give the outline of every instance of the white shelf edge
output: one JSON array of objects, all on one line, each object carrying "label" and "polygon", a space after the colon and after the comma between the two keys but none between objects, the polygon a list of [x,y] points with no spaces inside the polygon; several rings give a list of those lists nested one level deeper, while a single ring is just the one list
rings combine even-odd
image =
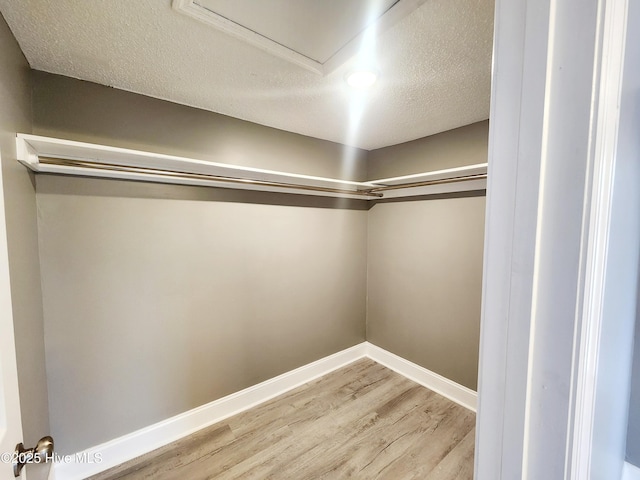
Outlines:
[{"label": "white shelf edge", "polygon": [[401,176],[372,180],[368,183],[379,185],[386,185],[390,186],[425,181],[438,180],[473,175],[482,175],[487,173],[488,163],[476,164],[433,171]]},{"label": "white shelf edge", "polygon": [[[363,196],[357,192],[381,186],[394,186],[424,181],[443,180],[469,175],[484,174],[487,170],[487,163],[364,182],[359,182],[232,165],[164,154],[27,134],[16,134],[17,159],[28,168],[35,172],[89,177],[110,178],[148,182],[237,189],[367,200],[379,200],[380,197]],[[104,170],[98,168],[40,163],[39,157],[84,161],[105,165],[140,168],[237,178],[242,180],[288,184],[301,188],[245,183],[231,183],[220,180],[189,178],[140,172]],[[425,186],[401,188],[385,191],[382,198],[396,198],[482,189],[486,188],[486,179],[447,183]],[[309,190],[309,186],[343,190],[342,192]]]},{"label": "white shelf edge", "polygon": [[[269,180],[270,176],[286,178],[290,182],[296,180],[313,186],[315,181],[321,186],[331,185],[336,188],[368,188],[372,186],[370,182],[360,182],[284,172],[259,168],[239,166],[209,161],[170,155],[123,148],[27,134],[16,134],[19,144],[20,139],[30,147],[33,155],[68,159],[89,160],[100,163],[110,163],[109,160],[125,159],[125,162],[111,162],[128,166],[145,167],[152,167],[151,161],[162,162],[161,168],[167,163],[173,163],[184,167],[186,171],[193,173],[208,173],[217,174],[216,170],[220,170],[222,174],[242,178],[262,180]],[[19,148],[18,152],[26,151]],[[30,164],[35,159],[31,157]]]}]

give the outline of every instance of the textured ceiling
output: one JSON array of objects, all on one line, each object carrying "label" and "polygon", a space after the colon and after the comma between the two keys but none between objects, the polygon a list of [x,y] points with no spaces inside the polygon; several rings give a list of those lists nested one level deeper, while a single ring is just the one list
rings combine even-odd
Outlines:
[{"label": "textured ceiling", "polygon": [[251,45],[172,10],[170,0],[0,0],[0,10],[11,28],[32,68],[73,77],[213,111],[288,131],[369,149],[373,149],[404,142],[486,119],[489,113],[493,12],[493,0],[428,0],[412,13],[378,35],[375,53],[381,78],[372,91],[355,95],[344,85],[344,76],[355,64],[355,58],[324,77],[269,54]]}]

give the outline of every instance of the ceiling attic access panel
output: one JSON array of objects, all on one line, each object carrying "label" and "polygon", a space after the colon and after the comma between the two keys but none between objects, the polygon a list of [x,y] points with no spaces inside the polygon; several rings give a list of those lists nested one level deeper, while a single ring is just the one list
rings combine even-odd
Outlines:
[{"label": "ceiling attic access panel", "polygon": [[215,28],[255,46],[260,49],[318,74],[327,75],[342,65],[359,51],[363,38],[368,35],[376,36],[422,5],[427,0],[271,0],[267,3],[249,0],[173,0],[173,8],[177,11],[197,19]]}]

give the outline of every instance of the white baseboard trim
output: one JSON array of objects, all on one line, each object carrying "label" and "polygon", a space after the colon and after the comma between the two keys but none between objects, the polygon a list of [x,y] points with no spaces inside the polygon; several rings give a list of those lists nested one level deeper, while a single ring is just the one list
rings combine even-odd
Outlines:
[{"label": "white baseboard trim", "polygon": [[[80,480],[130,460],[257,405],[366,356],[366,343],[362,343],[258,384],[155,424],[70,456],[55,463],[55,479],[60,480]],[[89,460],[76,462],[76,458]]]},{"label": "white baseboard trim", "polygon": [[149,452],[257,405],[364,357],[368,357],[377,362],[473,411],[476,406],[476,393],[471,390],[372,344],[365,342],[357,345],[248,388],[189,411],[102,444],[63,458],[58,458],[51,470],[50,480],[79,480],[101,472]]},{"label": "white baseboard trim", "polygon": [[464,407],[465,407],[475,412],[477,404],[477,393],[472,390],[429,370],[368,342],[367,343],[367,356],[378,363],[385,366],[390,369],[419,384],[424,386]]},{"label": "white baseboard trim", "polygon": [[640,468],[627,462],[624,462],[622,480],[640,480]]}]

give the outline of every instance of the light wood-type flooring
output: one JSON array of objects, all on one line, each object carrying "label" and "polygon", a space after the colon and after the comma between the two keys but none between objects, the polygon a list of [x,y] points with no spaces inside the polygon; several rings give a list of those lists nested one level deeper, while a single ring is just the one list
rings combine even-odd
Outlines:
[{"label": "light wood-type flooring", "polygon": [[473,475],[475,417],[474,413],[370,360],[363,359],[169,445],[95,476],[91,480],[176,479],[274,479],[291,480],[342,479],[372,479],[471,480]]}]

